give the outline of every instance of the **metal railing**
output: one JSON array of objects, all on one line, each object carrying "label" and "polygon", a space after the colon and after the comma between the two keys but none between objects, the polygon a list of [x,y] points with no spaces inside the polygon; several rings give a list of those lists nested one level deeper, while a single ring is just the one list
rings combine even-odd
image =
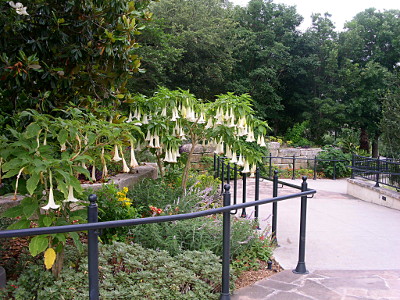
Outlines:
[{"label": "metal railing", "polygon": [[356,155],[354,154],[352,158],[352,162],[351,169],[352,170],[351,177],[353,179],[356,177],[361,177],[365,179],[370,180],[375,182],[375,187],[379,187],[381,184],[395,188],[400,191],[400,160],[396,160],[392,158],[375,158]]},{"label": "metal railing", "polygon": [[[247,181],[248,173],[242,173],[241,168],[235,163],[230,163],[228,157],[221,157],[214,155],[214,177],[221,179],[221,193],[225,184],[233,185],[233,203],[236,204],[238,200],[238,176],[240,173],[242,184],[242,203],[247,203],[247,188],[248,190]],[[257,167],[254,173],[255,182],[254,191],[254,202],[257,202],[260,198],[260,179],[272,181],[272,198],[278,197],[278,189],[285,186],[304,191],[308,190],[307,185],[303,186],[304,183],[306,183],[307,177],[303,176],[303,184],[299,186],[282,181],[279,180],[278,175],[278,171],[274,169],[274,174],[272,178],[263,176],[261,176],[259,167]],[[278,206],[277,202],[273,202],[272,207],[272,222],[271,226],[272,236],[277,246],[278,244],[277,235]],[[254,212],[254,218],[258,223],[259,215],[258,205],[255,205]],[[245,219],[248,215],[245,207],[243,207],[240,216]],[[237,210],[236,210],[231,214],[237,214]]]},{"label": "metal railing", "polygon": [[292,180],[296,179],[295,173],[296,167],[296,162],[299,161],[307,161],[308,165],[312,165],[313,173],[313,180],[317,180],[317,174],[318,162],[332,162],[333,164],[333,175],[332,179],[336,181],[337,170],[336,166],[338,162],[347,162],[346,160],[334,159],[319,159],[316,157],[313,158],[297,157],[294,155],[291,157],[286,157],[272,156],[271,155],[263,157],[264,160],[268,159],[268,161],[269,177],[272,178],[273,168],[273,159],[279,159],[288,161],[288,164],[292,163]]},{"label": "metal railing", "polygon": [[226,183],[223,187],[223,207],[208,210],[176,215],[152,217],[136,219],[119,220],[103,222],[98,222],[98,208],[96,203],[97,199],[96,195],[89,195],[90,204],[88,207],[88,224],[82,224],[13,230],[4,230],[0,231],[0,238],[5,238],[31,236],[37,235],[84,231],[88,231],[88,266],[89,288],[89,300],[98,300],[100,296],[99,291],[99,266],[98,239],[99,229],[120,227],[182,220],[223,213],[223,246],[222,269],[222,287],[220,295],[220,299],[225,300],[230,300],[229,282],[230,278],[230,232],[231,212],[253,206],[257,206],[269,203],[274,203],[293,198],[301,198],[300,226],[299,243],[299,253],[297,267],[292,271],[297,274],[304,274],[308,273],[305,265],[305,243],[307,199],[307,195],[313,195],[317,191],[307,188],[306,178],[303,178],[303,182],[300,188],[301,192],[288,195],[264,199],[251,202],[242,201],[243,203],[231,205],[230,185]]}]

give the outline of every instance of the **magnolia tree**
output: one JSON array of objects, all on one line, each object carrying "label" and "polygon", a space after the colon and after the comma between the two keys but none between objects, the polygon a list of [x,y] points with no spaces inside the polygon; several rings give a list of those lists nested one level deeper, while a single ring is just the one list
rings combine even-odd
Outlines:
[{"label": "magnolia tree", "polygon": [[130,113],[127,122],[137,120],[145,133],[145,143],[156,155],[161,176],[163,172],[163,163],[177,163],[180,156],[179,148],[184,141],[190,142],[191,146],[182,179],[182,188],[186,187],[191,160],[195,147],[198,143],[207,144],[215,147],[215,153],[224,155],[229,158],[231,162],[243,167],[242,173],[255,172],[256,163],[261,161],[263,152],[255,150],[252,144],[256,142],[260,147],[265,147],[265,136],[269,128],[266,123],[255,118],[250,96],[246,94],[239,96],[230,93],[217,96],[216,101],[206,103],[196,98],[188,92],[181,90],[171,91],[165,88],[160,88],[153,97],[149,98],[141,95],[127,101],[130,105]]}]

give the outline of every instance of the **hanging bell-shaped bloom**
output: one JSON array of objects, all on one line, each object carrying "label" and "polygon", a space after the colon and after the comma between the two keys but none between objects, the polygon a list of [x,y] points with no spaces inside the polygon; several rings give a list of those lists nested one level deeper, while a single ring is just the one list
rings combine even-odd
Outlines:
[{"label": "hanging bell-shaped bloom", "polygon": [[50,170],[49,175],[49,180],[50,184],[49,197],[48,204],[46,206],[42,207],[42,209],[47,210],[51,208],[52,209],[57,209],[61,206],[59,205],[57,205],[54,200],[53,190],[52,177],[52,173]]},{"label": "hanging bell-shaped bloom", "polygon": [[267,147],[267,145],[266,145],[264,136],[261,136],[260,140],[260,144],[258,144],[262,147]]},{"label": "hanging bell-shaped bloom", "polygon": [[127,118],[126,123],[128,123],[132,122],[133,116],[132,117],[132,112],[130,111],[128,119]]},{"label": "hanging bell-shaped bloom", "polygon": [[170,151],[168,150],[166,150],[165,153],[164,161],[167,162],[171,162],[170,153]]},{"label": "hanging bell-shaped bloom", "polygon": [[45,146],[47,145],[47,136],[44,137],[43,146]]},{"label": "hanging bell-shaped bloom", "polygon": [[229,127],[231,128],[236,127],[235,121],[235,117],[233,115],[230,120],[230,122],[228,126]]},{"label": "hanging bell-shaped bloom", "polygon": [[114,150],[114,158],[113,156],[112,160],[117,162],[122,160],[123,159],[119,156],[118,147],[115,143]]},{"label": "hanging bell-shaped bloom", "polygon": [[144,124],[148,124],[149,123],[147,114],[144,114],[143,117],[142,122],[140,123]]},{"label": "hanging bell-shaped bloom", "polygon": [[60,151],[62,152],[66,151],[66,143],[63,143],[62,145],[61,143],[61,147]]},{"label": "hanging bell-shaped bloom", "polygon": [[199,124],[204,124],[206,122],[204,116],[204,114],[203,111],[200,115],[200,117],[197,122]]},{"label": "hanging bell-shaped bloom", "polygon": [[230,118],[229,112],[228,109],[225,113],[224,118],[224,120],[228,121]]},{"label": "hanging bell-shaped bloom", "polygon": [[246,160],[244,163],[244,167],[242,171],[242,173],[249,173],[250,171],[249,164]]},{"label": "hanging bell-shaped bloom", "polygon": [[257,165],[253,164],[250,170],[250,177],[255,177],[256,167],[256,166]]},{"label": "hanging bell-shaped bloom", "polygon": [[86,169],[87,171],[87,167],[85,163],[83,161],[81,164],[82,168]]},{"label": "hanging bell-shaped bloom", "polygon": [[92,166],[91,178],[95,183],[96,180],[96,172],[95,174],[96,170],[95,165]]},{"label": "hanging bell-shaped bloom", "polygon": [[108,176],[108,171],[107,166],[105,163],[103,164],[102,177],[103,179]]},{"label": "hanging bell-shaped bloom", "polygon": [[226,150],[225,156],[230,159],[232,156],[231,150],[229,146],[228,147],[227,145]]},{"label": "hanging bell-shaped bloom", "polygon": [[248,132],[248,135],[246,139],[246,142],[253,142],[255,141],[254,134],[251,128],[250,128]]},{"label": "hanging bell-shaped bloom", "polygon": [[123,165],[123,172],[125,173],[129,173],[130,171],[130,169],[127,164],[125,158],[122,159]]},{"label": "hanging bell-shaped bloom", "polygon": [[205,129],[208,129],[213,127],[213,123],[211,118],[209,118],[207,123],[205,127]]},{"label": "hanging bell-shaped bloom", "polygon": [[137,120],[141,120],[142,116],[140,111],[139,109],[137,116],[136,115]]},{"label": "hanging bell-shaped bloom", "polygon": [[186,106],[183,105],[181,109],[181,113],[182,117],[186,119],[188,112]]},{"label": "hanging bell-shaped bloom", "polygon": [[138,116],[138,112],[139,114],[138,109],[137,107],[134,112],[133,116],[135,119],[139,119]]},{"label": "hanging bell-shaped bloom", "polygon": [[79,200],[74,197],[73,186],[71,185],[69,185],[68,190],[68,195],[67,199],[62,202],[78,202]]},{"label": "hanging bell-shaped bloom", "polygon": [[167,110],[165,106],[162,110],[161,115],[161,116],[166,117],[167,115]]},{"label": "hanging bell-shaped bloom", "polygon": [[238,162],[237,159],[236,151],[233,151],[231,161],[230,159],[230,163],[237,163]]},{"label": "hanging bell-shaped bloom", "polygon": [[239,166],[243,166],[244,164],[243,158],[241,154],[240,153],[239,158],[237,162],[238,167]]},{"label": "hanging bell-shaped bloom", "polygon": [[146,136],[145,141],[150,141],[151,137],[150,129],[149,131],[148,129]]},{"label": "hanging bell-shaped bloom", "polygon": [[156,134],[154,138],[154,147],[157,148],[161,148],[160,145],[159,138],[160,137]]},{"label": "hanging bell-shaped bloom", "polygon": [[175,150],[171,150],[172,160],[173,163],[177,163],[177,157],[181,155],[179,155],[179,150],[176,148]]},{"label": "hanging bell-shaped bloom", "polygon": [[133,142],[131,139],[130,159],[130,165],[128,165],[132,168],[135,168],[139,166],[139,165],[135,157],[135,154],[134,149]]},{"label": "hanging bell-shaped bloom", "polygon": [[51,185],[49,192],[49,197],[48,204],[45,206],[41,208],[45,210],[53,209],[57,209],[61,206],[59,205],[57,205],[54,200],[53,189]]},{"label": "hanging bell-shaped bloom", "polygon": [[149,142],[148,147],[152,148],[156,148],[154,146],[154,138],[151,134]]}]

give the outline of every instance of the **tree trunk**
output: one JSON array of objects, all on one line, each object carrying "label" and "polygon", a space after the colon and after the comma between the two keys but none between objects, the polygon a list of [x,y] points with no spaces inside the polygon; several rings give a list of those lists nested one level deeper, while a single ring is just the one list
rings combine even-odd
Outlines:
[{"label": "tree trunk", "polygon": [[372,142],[372,157],[377,158],[379,157],[379,135],[376,134],[374,137],[374,138]]},{"label": "tree trunk", "polygon": [[162,178],[164,177],[163,166],[161,159],[161,155],[157,153],[156,152],[157,161],[157,165],[159,169],[160,177]]},{"label": "tree trunk", "polygon": [[370,153],[369,140],[368,134],[365,128],[361,128],[360,137],[360,150],[364,150],[368,153]]},{"label": "tree trunk", "polygon": [[186,192],[187,182],[192,158],[196,144],[197,144],[197,140],[192,135],[192,143],[191,148],[189,152],[187,161],[185,167],[182,179],[182,183],[181,186],[184,192]]},{"label": "tree trunk", "polygon": [[56,259],[51,269],[52,271],[52,273],[57,279],[60,274],[63,266],[64,258],[64,249],[59,253],[57,253]]}]

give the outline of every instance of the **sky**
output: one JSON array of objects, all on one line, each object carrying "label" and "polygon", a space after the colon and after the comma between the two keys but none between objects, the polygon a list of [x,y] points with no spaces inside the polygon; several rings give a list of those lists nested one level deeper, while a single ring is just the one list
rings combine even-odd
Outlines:
[{"label": "sky", "polygon": [[[400,9],[400,0],[321,0],[274,0],[274,3],[280,3],[297,7],[297,12],[304,17],[302,25],[298,28],[303,31],[311,25],[311,13],[320,13],[323,15],[326,11],[332,15],[331,19],[334,23],[337,31],[342,31],[345,22],[350,20],[358,13],[372,7],[382,11],[385,9]],[[249,0],[229,0],[237,5],[246,6]]]}]

